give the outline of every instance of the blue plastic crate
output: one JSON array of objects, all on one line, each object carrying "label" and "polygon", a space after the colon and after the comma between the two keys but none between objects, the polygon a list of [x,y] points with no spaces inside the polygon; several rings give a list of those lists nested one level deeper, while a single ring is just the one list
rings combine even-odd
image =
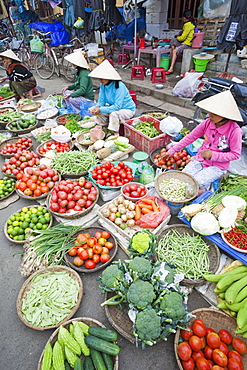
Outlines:
[{"label": "blue plastic crate", "polygon": [[[216,244],[217,246],[230,255],[234,258],[242,262],[246,265],[247,265],[247,253],[242,253],[237,251],[233,249],[224,242],[220,234],[219,233],[215,233],[215,234],[207,236],[204,236],[212,242]],[[212,196],[213,192],[211,191],[206,191],[198,197],[192,202],[190,203],[201,203],[208,199],[211,194]],[[191,224],[183,215],[181,211],[180,211],[177,217],[186,224],[190,226],[191,226]]]}]

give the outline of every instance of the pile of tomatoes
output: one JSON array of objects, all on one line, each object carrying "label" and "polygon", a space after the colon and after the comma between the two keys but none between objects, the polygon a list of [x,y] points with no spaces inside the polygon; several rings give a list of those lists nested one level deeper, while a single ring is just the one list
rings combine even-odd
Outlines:
[{"label": "pile of tomatoes", "polygon": [[96,182],[98,184],[104,186],[115,187],[119,187],[131,181],[134,177],[132,173],[132,169],[125,164],[125,163],[121,161],[116,165],[118,166],[114,166],[112,163],[108,162],[103,165],[98,165],[93,169],[92,173],[92,177]]},{"label": "pile of tomatoes", "polygon": [[14,143],[13,144],[7,143],[0,152],[2,154],[9,154],[22,153],[23,150],[26,150],[30,148],[32,144],[32,139],[23,137],[19,139]]},{"label": "pile of tomatoes", "polygon": [[43,164],[42,164],[37,168],[27,168],[25,173],[18,173],[16,176],[18,180],[15,185],[16,189],[20,190],[25,196],[36,197],[40,196],[47,193],[53,189],[54,185],[59,179],[57,171],[50,168]]},{"label": "pile of tomatoes", "polygon": [[153,161],[155,164],[166,169],[179,169],[177,170],[183,169],[185,165],[189,163],[190,161],[191,156],[187,153],[185,149],[181,150],[177,152],[172,156],[166,155],[168,150],[169,149],[163,148],[160,151],[160,153],[155,155]]},{"label": "pile of tomatoes", "polygon": [[58,153],[63,152],[69,151],[70,149],[70,148],[69,144],[65,143],[63,143],[55,141],[50,141],[46,143],[45,144],[43,147],[39,148],[38,153],[42,155],[44,155],[49,151],[53,150]]},{"label": "pile of tomatoes", "polygon": [[224,369],[233,370],[244,370],[242,355],[247,354],[247,345],[239,338],[233,337],[229,331],[225,329],[221,329],[217,332],[211,328],[207,328],[204,322],[200,319],[195,319],[190,327],[189,325],[188,330],[181,330],[181,336],[184,341],[178,345],[177,352],[184,370],[226,370]]},{"label": "pile of tomatoes", "polygon": [[28,167],[36,167],[40,164],[40,160],[38,155],[32,152],[27,151],[22,149],[21,153],[18,152],[13,155],[8,161],[4,162],[4,164],[1,169],[6,175],[15,175],[15,176],[19,173],[24,172],[24,169]]},{"label": "pile of tomatoes", "polygon": [[73,264],[79,267],[83,265],[88,269],[94,269],[99,262],[105,263],[111,259],[109,252],[114,247],[114,243],[108,241],[111,235],[109,231],[104,230],[103,232],[98,231],[91,236],[89,233],[83,233],[78,235],[74,243],[75,247],[70,249],[67,253],[71,256],[76,256],[73,260]]}]

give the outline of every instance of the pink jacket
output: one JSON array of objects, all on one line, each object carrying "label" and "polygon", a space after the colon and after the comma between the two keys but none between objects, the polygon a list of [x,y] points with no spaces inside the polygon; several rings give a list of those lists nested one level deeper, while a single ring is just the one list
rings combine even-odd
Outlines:
[{"label": "pink jacket", "polygon": [[[236,122],[230,120],[219,128],[216,128],[215,124],[211,122],[209,118],[208,118],[197,126],[191,133],[186,136],[179,142],[176,145],[169,149],[168,154],[171,155],[192,143],[200,137],[204,137],[204,141],[202,145],[198,150],[197,155],[192,159],[202,162],[204,167],[215,166],[223,170],[227,170],[230,164],[230,161],[238,159],[241,155],[242,143],[242,131]],[[209,149],[212,151],[212,155],[211,159],[204,159],[199,153],[204,149]]]}]

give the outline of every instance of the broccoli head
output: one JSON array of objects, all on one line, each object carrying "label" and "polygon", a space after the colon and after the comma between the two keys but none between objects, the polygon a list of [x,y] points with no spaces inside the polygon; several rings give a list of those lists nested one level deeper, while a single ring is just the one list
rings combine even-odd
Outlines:
[{"label": "broccoli head", "polygon": [[144,343],[149,345],[153,345],[156,342],[159,337],[161,333],[161,320],[154,309],[147,309],[138,313],[137,312],[134,330],[134,334]]},{"label": "broccoli head", "polygon": [[152,266],[150,260],[147,259],[143,257],[136,256],[131,260],[130,261],[129,265],[129,269],[135,277],[145,278],[146,277],[150,276],[152,273]]},{"label": "broccoli head", "polygon": [[177,292],[173,291],[170,291],[166,294],[165,294],[160,303],[160,309],[173,321],[178,321],[183,320],[184,317],[186,313],[185,309],[183,305],[183,299],[182,295]]},{"label": "broccoli head", "polygon": [[102,272],[102,276],[101,281],[103,285],[112,290],[118,290],[120,283],[123,279],[123,272],[115,265],[110,265]]},{"label": "broccoli head", "polygon": [[153,285],[148,282],[140,280],[137,280],[131,284],[127,292],[127,299],[129,303],[134,304],[132,305],[139,309],[144,309],[155,299],[156,295],[153,288]]}]

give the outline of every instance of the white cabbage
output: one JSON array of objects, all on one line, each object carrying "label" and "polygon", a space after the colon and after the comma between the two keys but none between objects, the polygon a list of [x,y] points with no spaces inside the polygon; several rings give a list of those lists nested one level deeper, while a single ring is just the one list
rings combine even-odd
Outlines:
[{"label": "white cabbage", "polygon": [[192,229],[202,235],[211,235],[215,233],[219,232],[219,224],[215,217],[210,213],[204,212],[198,212],[191,220],[191,225]]},{"label": "white cabbage", "polygon": [[230,228],[235,225],[234,224],[236,220],[238,213],[238,212],[237,208],[233,208],[228,206],[224,208],[223,209],[220,213],[218,219],[220,226],[221,227],[225,229],[228,228]]},{"label": "white cabbage", "polygon": [[236,208],[238,210],[244,210],[246,207],[246,201],[242,198],[238,196],[232,195],[226,195],[222,200],[222,204],[226,207]]}]

